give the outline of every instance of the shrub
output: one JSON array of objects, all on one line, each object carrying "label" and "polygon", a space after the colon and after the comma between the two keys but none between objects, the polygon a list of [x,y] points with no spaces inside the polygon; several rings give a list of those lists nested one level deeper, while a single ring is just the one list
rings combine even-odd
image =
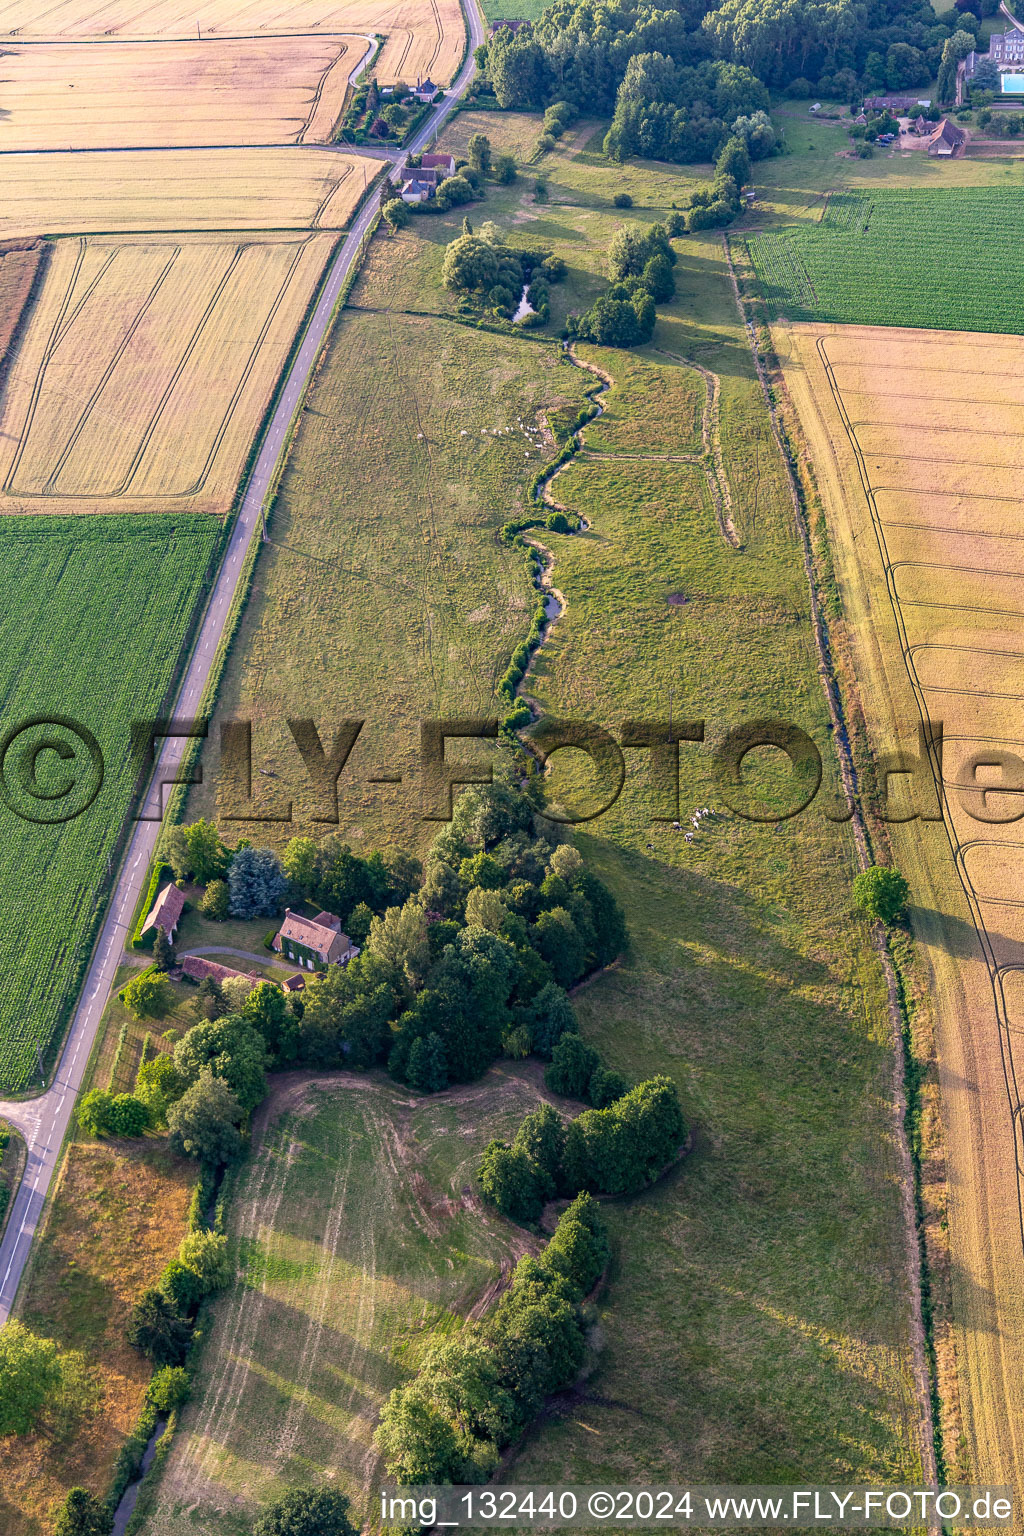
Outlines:
[{"label": "shrub", "polygon": [[568,1097],[584,1098],[590,1081],[600,1062],[597,1051],[583,1041],[577,1034],[567,1033],[562,1036],[554,1047],[550,1064],[545,1071],[544,1078],[546,1086],[553,1091]]},{"label": "shrub", "polygon": [[526,1151],[519,1147],[514,1148],[493,1139],[482,1154],[478,1172],[479,1181],[484,1198],[504,1215],[517,1222],[532,1223],[539,1218],[543,1206],[544,1190],[536,1168]]},{"label": "shrub", "polygon": [[129,980],[121,991],[120,996],[126,1008],[137,1019],[149,1017],[162,1017],[171,1005],[174,996],[166,978],[152,968],[148,968]]},{"label": "shrub", "polygon": [[80,1127],[87,1134],[96,1137],[106,1136],[110,1129],[110,1109],[113,1101],[110,1093],[95,1088],[85,1095],[77,1109],[76,1116]]},{"label": "shrub", "polygon": [[587,1090],[587,1098],[593,1107],[599,1109],[605,1108],[624,1095],[629,1088],[626,1079],[618,1072],[599,1066],[591,1076]]},{"label": "shrub", "polygon": [[191,1339],[191,1329],[167,1295],[155,1286],[142,1293],[131,1310],[126,1327],[127,1341],[159,1367],[182,1365]]},{"label": "shrub", "polygon": [[0,1437],[14,1434],[23,1435],[31,1430],[38,1416],[60,1387],[63,1373],[58,1349],[54,1342],[34,1334],[19,1321],[11,1318],[0,1332]]},{"label": "shrub", "polygon": [[869,919],[882,921],[887,927],[905,915],[909,892],[908,882],[899,871],[890,867],[876,865],[857,873],[853,883],[853,894],[856,905]]},{"label": "shrub", "polygon": [[54,1536],[108,1536],[112,1529],[113,1517],[108,1504],[83,1487],[75,1487],[70,1490],[58,1514],[54,1528]]},{"label": "shrub", "polygon": [[274,1501],[257,1519],[252,1529],[253,1536],[358,1536],[358,1532],[348,1516],[349,1502],[345,1495],[334,1489],[321,1488],[317,1489],[293,1489]]},{"label": "shrub", "polygon": [[229,889],[227,883],[223,880],[217,879],[209,883],[199,904],[200,910],[206,917],[214,921],[225,921],[229,915]]},{"label": "shrub", "polygon": [[622,191],[614,196],[613,203],[616,208],[627,209],[633,207],[633,199],[631,195]]},{"label": "shrub", "polygon": [[179,1407],[187,1400],[191,1386],[191,1379],[187,1370],[182,1367],[164,1366],[155,1373],[147,1390],[147,1399],[158,1412],[167,1414]]},{"label": "shrub", "polygon": [[191,1269],[199,1279],[202,1296],[224,1288],[233,1280],[233,1267],[228,1251],[227,1238],[222,1233],[201,1230],[189,1233],[182,1241],[179,1251],[180,1261]]},{"label": "shrub", "polygon": [[149,1110],[142,1100],[130,1094],[119,1094],[111,1099],[107,1116],[108,1129],[110,1134],[123,1137],[139,1137],[148,1129],[150,1122]]},{"label": "shrub", "polygon": [[565,1140],[565,1124],[555,1108],[549,1104],[544,1103],[522,1121],[513,1143],[513,1149],[523,1154],[531,1161],[543,1198],[550,1198],[559,1188]]}]

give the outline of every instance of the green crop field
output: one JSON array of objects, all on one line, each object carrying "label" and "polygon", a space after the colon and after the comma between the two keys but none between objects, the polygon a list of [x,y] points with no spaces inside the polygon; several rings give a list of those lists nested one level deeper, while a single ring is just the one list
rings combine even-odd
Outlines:
[{"label": "green crop field", "polygon": [[1010,333],[1024,333],[1021,293],[1024,280],[1024,203],[1017,189],[975,187],[971,188],[884,190],[832,194],[821,221],[750,236],[747,244],[771,314],[799,320]]},{"label": "green crop field", "polygon": [[[0,523],[0,683],[4,743],[0,747],[0,824],[7,877],[0,919],[0,964],[6,983],[0,1003],[0,1093],[18,1093],[36,1081],[36,1048],[50,1055],[74,997],[95,929],[98,897],[122,826],[134,778],[129,733],[131,721],[159,713],[220,537],[220,522],[206,518],[86,516],[7,519]],[[94,736],[103,760],[102,782],[92,802],[71,820],[54,824],[24,818],[75,810],[98,778],[96,763],[73,731],[40,727],[9,740],[29,720],[66,716]],[[62,741],[56,750],[35,750],[52,737]],[[82,787],[62,796],[71,781]]]}]

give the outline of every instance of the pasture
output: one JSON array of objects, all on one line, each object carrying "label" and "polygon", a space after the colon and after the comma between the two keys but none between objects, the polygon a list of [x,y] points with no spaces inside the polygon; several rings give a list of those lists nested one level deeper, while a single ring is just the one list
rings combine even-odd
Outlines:
[{"label": "pasture", "polygon": [[328,142],[347,95],[349,75],[371,46],[362,37],[318,36],[223,39],[200,46],[192,41],[110,42],[91,47],[76,43],[8,45],[4,52],[4,115],[0,122],[0,151],[262,145]]},{"label": "pasture", "polygon": [[66,239],[55,244],[46,282],[9,375],[0,418],[0,512],[177,510],[226,511],[254,432],[333,244],[332,235]]},{"label": "pasture", "polygon": [[836,191],[829,196],[819,221],[750,236],[747,243],[771,316],[800,320],[968,331],[1024,333],[1020,294],[1024,273],[1024,205],[1017,187]]},{"label": "pasture", "polygon": [[[218,705],[227,718],[253,718],[253,767],[253,787],[257,802],[270,808],[292,799],[297,825],[260,826],[257,837],[287,839],[317,808],[285,720],[307,714],[325,722],[334,712],[366,721],[339,786],[345,824],[360,829],[384,816],[413,837],[423,835],[416,781],[420,716],[488,712],[494,689],[528,621],[530,602],[520,555],[498,542],[499,526],[525,508],[524,481],[554,449],[537,429],[547,411],[578,408],[590,376],[559,363],[556,350],[419,316],[342,313],[300,423],[297,448],[285,475]],[[193,803],[206,814],[217,814],[218,774],[212,766]],[[401,785],[368,784],[371,775],[403,773]]]},{"label": "pasture", "polygon": [[[644,752],[627,752],[627,784],[618,805],[577,834],[625,908],[634,941],[621,966],[577,995],[582,1030],[630,1077],[668,1070],[696,1127],[695,1152],[666,1183],[613,1216],[618,1252],[599,1318],[606,1351],[580,1397],[547,1421],[510,1470],[515,1480],[589,1475],[766,1482],[913,1475],[920,1454],[909,1372],[909,1295],[892,1146],[892,1045],[883,979],[848,896],[855,864],[851,835],[819,809],[771,828],[724,813],[690,842],[650,816]],[[218,706],[225,719],[254,716],[253,778],[263,808],[294,799],[296,825],[244,827],[262,843],[317,828],[295,751],[273,723],[287,706],[323,721],[357,716],[367,722],[340,781],[340,832],[360,851],[393,841],[426,845],[437,826],[420,821],[416,776],[418,720],[495,709],[491,690],[530,611],[525,575],[494,540],[495,523],[516,513],[537,461],[532,440],[492,433],[577,402],[594,377],[557,363],[555,350],[528,338],[498,338],[414,311],[450,305],[438,279],[443,244],[461,228],[462,209],[376,239],[351,301],[391,314],[343,313],[301,427]],[[709,746],[681,749],[681,815],[716,804],[710,745],[740,721],[781,715],[811,733],[825,761],[820,807],[835,805],[835,770],[792,511],[717,236],[678,242],[677,300],[662,307],[651,348],[598,356],[616,380],[593,436],[600,458],[581,457],[554,482],[554,495],[593,521],[584,537],[545,536],[568,609],[537,658],[528,686],[544,711],[617,729],[621,719],[706,719]],[[531,177],[489,192],[471,220],[495,219],[513,243],[548,244],[570,264],[565,284],[552,289],[553,325],[604,287],[609,237],[624,220],[652,222],[670,202],[668,171],[636,166],[652,201],[625,214],[611,207],[612,167],[593,194],[578,190],[580,136],[549,157],[551,201],[535,203]],[[717,377],[720,442],[742,554],[719,533],[703,462],[674,464],[656,454],[702,452],[698,411],[706,387],[692,360]],[[562,800],[579,807],[588,787],[581,775],[558,780]],[[206,787],[192,793],[188,815],[217,810]],[[503,152],[502,117],[486,125],[497,152]],[[380,773],[402,773],[400,786],[370,784]]]},{"label": "pasture", "polygon": [[[22,1093],[36,1080],[36,1047],[50,1060],[76,992],[98,918],[97,903],[126,813],[137,770],[130,748],[130,722],[158,713],[179,666],[181,651],[222,533],[217,519],[169,516],[165,518],[0,518],[0,672],[5,736],[28,721],[75,713],[76,721],[94,737],[102,757],[102,777],[79,737],[60,730],[60,750],[75,756],[71,770],[48,749],[35,759],[37,793],[26,790],[25,754],[39,734],[20,737],[4,747],[0,822],[11,879],[0,914],[0,965],[8,984],[0,1001],[0,1094]],[[81,811],[63,823],[43,821],[49,803],[38,796],[56,796],[55,813]]]},{"label": "pasture", "polygon": [[375,168],[367,162],[333,149],[302,146],[232,148],[33,153],[0,155],[0,240],[15,236],[127,232],[325,229],[343,229]]},{"label": "pasture", "polygon": [[41,12],[36,0],[0,0],[0,36],[21,41],[35,39],[172,39],[218,41],[225,38],[258,38],[331,33],[386,34],[387,40],[374,69],[381,84],[431,77],[437,84],[449,84],[463,55],[466,32],[459,0],[259,0],[129,0],[100,0],[55,0]]},{"label": "pasture", "polygon": [[289,1486],[324,1476],[353,1498],[360,1520],[371,1515],[380,1462],[371,1440],[383,1398],[414,1371],[425,1343],[454,1329],[531,1242],[527,1234],[487,1212],[469,1192],[476,1160],[491,1136],[508,1137],[542,1093],[528,1068],[517,1073],[495,1069],[479,1084],[425,1099],[378,1078],[337,1074],[317,1082],[284,1080],[260,1114],[257,1152],[237,1178],[230,1205],[229,1232],[239,1264],[236,1284],[214,1305],[196,1390],[183,1418],[145,1528],[151,1536],[177,1536],[184,1520],[197,1536],[245,1536],[260,1505]]},{"label": "pasture", "polygon": [[[1023,755],[1021,663],[1024,650],[1024,533],[1020,524],[1021,412],[1019,388],[1024,342],[1017,337],[796,324],[773,329],[788,389],[804,426],[829,518],[835,560],[872,739],[877,751],[916,750],[919,719],[941,722],[944,821],[913,820],[890,828],[896,861],[911,880],[913,928],[930,970],[949,1161],[953,1294],[962,1379],[974,1385],[963,1395],[967,1433],[963,1455],[974,1476],[1011,1479],[1020,1462],[1024,1331],[1018,1280],[1022,1249],[1015,1156],[1017,1099],[1012,1086],[1024,1016],[1022,891],[1024,867],[1018,762]],[[902,793],[896,814],[930,809],[932,775],[927,769],[911,803]]]}]

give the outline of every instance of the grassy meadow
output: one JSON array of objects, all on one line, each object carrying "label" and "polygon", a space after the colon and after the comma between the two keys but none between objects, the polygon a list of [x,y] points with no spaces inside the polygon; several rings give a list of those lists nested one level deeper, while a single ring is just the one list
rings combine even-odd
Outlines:
[{"label": "grassy meadow", "polygon": [[508,1136],[541,1095],[537,1073],[529,1065],[514,1073],[497,1067],[480,1083],[437,1098],[410,1098],[409,1091],[374,1076],[332,1075],[320,1082],[287,1077],[260,1113],[259,1150],[239,1176],[229,1202],[229,1230],[238,1258],[237,1282],[212,1309],[199,1379],[144,1525],[150,1536],[178,1536],[184,1522],[196,1536],[246,1536],[260,1504],[313,1473],[349,1494],[361,1519],[373,1516],[372,1493],[381,1473],[371,1437],[383,1398],[413,1372],[427,1340],[458,1327],[463,1316],[532,1243],[527,1234],[489,1215],[469,1192],[475,1161],[491,1136]]},{"label": "grassy meadow", "polygon": [[6,1536],[36,1536],[53,1530],[52,1507],[74,1485],[84,1485],[105,1497],[119,1450],[136,1426],[152,1371],[147,1361],[126,1343],[123,1332],[130,1308],[140,1292],[153,1283],[183,1238],[195,1167],[170,1155],[165,1141],[95,1142],[78,1137],[69,1144],[19,1298],[19,1317],[29,1328],[84,1356],[95,1387],[95,1398],[81,1417],[56,1434],[43,1431],[0,1439],[0,1527]]},{"label": "grassy meadow", "polygon": [[[590,377],[560,362],[555,346],[493,335],[424,316],[343,313],[307,403],[239,633],[218,701],[218,716],[253,719],[253,794],[262,813],[276,815],[292,801],[295,824],[236,822],[232,831],[282,843],[303,825],[320,835],[327,829],[309,818],[321,813],[285,721],[311,715],[327,733],[336,717],[366,720],[339,785],[342,822],[358,839],[385,822],[405,838],[422,836],[416,773],[420,718],[485,713],[493,707],[493,690],[527,624],[530,605],[521,556],[500,544],[497,530],[525,507],[524,481],[553,452],[550,434],[542,450],[536,424],[546,411],[579,406]],[[229,810],[228,786],[219,786],[215,758],[204,770],[205,785],[190,797],[189,815]],[[371,784],[372,777],[401,773],[399,785]]]},{"label": "grassy meadow", "polygon": [[[545,1421],[515,1459],[514,1480],[603,1476],[754,1482],[913,1477],[920,1467],[908,1345],[909,1299],[892,1140],[892,1052],[883,979],[849,901],[855,862],[850,832],[821,813],[835,804],[836,775],[791,507],[717,236],[678,241],[677,299],[661,309],[653,344],[635,355],[579,349],[616,379],[584,453],[555,481],[554,494],[592,522],[584,536],[548,537],[568,609],[537,659],[528,687],[545,712],[616,727],[622,718],[706,719],[708,744],[681,749],[681,816],[715,805],[692,844],[650,815],[643,752],[629,752],[626,788],[615,809],[581,827],[578,842],[619,895],[633,932],[630,954],[576,999],[584,1033],[631,1077],[670,1072],[694,1127],[694,1152],[662,1185],[629,1206],[610,1206],[617,1256],[601,1308],[602,1361],[581,1392]],[[484,712],[530,601],[522,569],[495,542],[495,525],[518,508],[537,461],[533,434],[492,436],[494,428],[535,424],[594,381],[533,339],[497,337],[455,324],[438,276],[445,243],[460,229],[462,210],[375,241],[309,401],[219,704],[225,718],[254,714],[254,764],[266,809],[294,798],[297,822],[247,828],[263,843],[312,830],[297,764],[277,722],[285,710],[368,722],[343,777],[339,829],[360,849],[391,840],[425,844],[434,828],[416,819],[414,721],[430,714]],[[603,289],[607,240],[624,220],[654,221],[694,182],[693,168],[588,164],[599,125],[583,124],[543,161],[549,200],[536,202],[531,173],[470,212],[501,224],[511,242],[548,243],[570,265],[566,283],[552,290],[553,327]],[[775,826],[751,823],[725,810],[712,775],[711,748],[733,724],[768,715],[796,722],[817,741],[825,781],[813,811]],[[276,1477],[286,1463],[261,1439],[211,1431],[206,1463],[225,1509],[243,1474]],[[691,360],[717,379],[715,426],[741,551],[725,542],[710,499],[701,429],[708,382]],[[552,776],[552,791],[565,806],[593,805],[592,787],[575,762]],[[751,779],[777,801],[789,792],[773,753],[749,761]],[[630,175],[638,206],[622,214],[610,202]],[[208,786],[193,794],[188,815],[217,809]],[[385,771],[404,773],[401,790],[366,782]],[[497,116],[487,122],[496,149],[505,149]]]}]

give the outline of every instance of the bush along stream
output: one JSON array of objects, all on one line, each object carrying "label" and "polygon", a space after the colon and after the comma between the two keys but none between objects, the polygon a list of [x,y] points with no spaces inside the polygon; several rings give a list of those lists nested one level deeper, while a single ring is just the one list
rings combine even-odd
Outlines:
[{"label": "bush along stream", "polygon": [[514,650],[508,668],[495,690],[508,709],[500,727],[502,735],[518,744],[517,732],[532,723],[539,716],[535,705],[522,694],[534,657],[567,605],[565,597],[553,584],[554,553],[535,536],[529,536],[529,530],[546,528],[565,535],[585,532],[590,523],[555,500],[550,491],[552,481],[582,448],[584,427],[605,413],[598,397],[612,387],[612,377],[576,356],[572,343],[563,343],[563,357],[573,366],[593,374],[598,382],[586,391],[588,403],[580,409],[556,458],[537,472],[530,484],[528,497],[538,512],[504,524],[500,534],[504,542],[525,551],[527,573],[538,597],[527,637]]}]

